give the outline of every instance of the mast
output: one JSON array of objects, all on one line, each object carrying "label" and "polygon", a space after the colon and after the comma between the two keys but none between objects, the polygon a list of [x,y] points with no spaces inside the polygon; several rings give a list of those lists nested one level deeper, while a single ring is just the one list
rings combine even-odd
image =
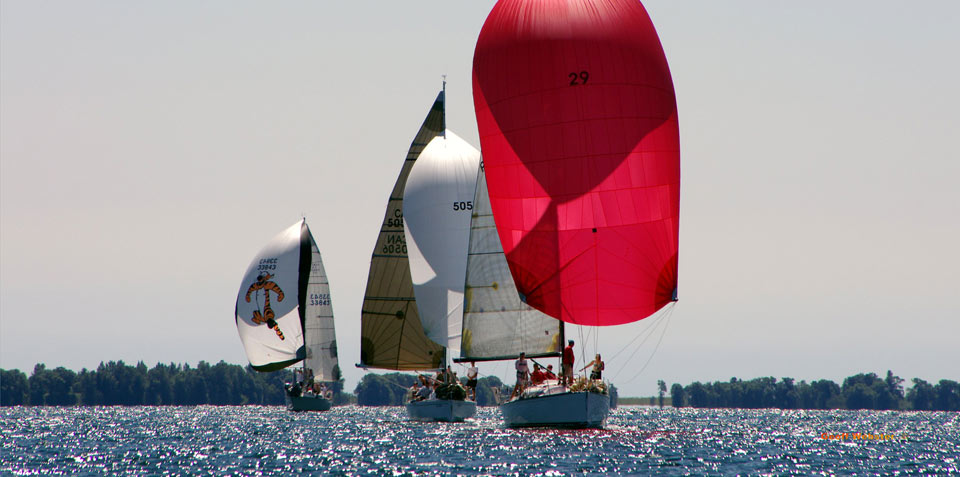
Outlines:
[{"label": "mast", "polygon": [[446,92],[446,75],[444,73],[442,83],[442,90],[441,95],[442,93],[444,113],[442,117],[441,136],[446,138],[446,123],[445,114],[446,106],[445,108],[446,100],[445,102]]}]

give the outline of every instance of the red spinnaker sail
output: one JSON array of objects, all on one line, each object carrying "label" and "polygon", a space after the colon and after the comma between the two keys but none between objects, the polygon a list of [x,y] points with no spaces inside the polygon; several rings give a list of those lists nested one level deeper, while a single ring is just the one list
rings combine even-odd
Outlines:
[{"label": "red spinnaker sail", "polygon": [[636,0],[499,0],[488,17],[479,36],[473,62],[473,92],[490,199],[503,248],[519,291],[529,305],[566,322],[589,325],[616,325],[646,318],[676,298],[680,172],[677,110],[672,78],[659,38],[644,7]]}]

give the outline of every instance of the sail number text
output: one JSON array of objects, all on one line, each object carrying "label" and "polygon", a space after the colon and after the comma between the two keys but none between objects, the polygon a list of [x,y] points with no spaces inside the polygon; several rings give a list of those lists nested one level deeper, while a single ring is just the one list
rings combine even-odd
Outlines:
[{"label": "sail number text", "polygon": [[473,201],[461,201],[459,202],[453,202],[453,210],[458,211],[462,210],[464,211],[469,210],[473,210]]},{"label": "sail number text", "polygon": [[393,254],[391,253],[403,254],[407,254],[407,248],[403,234],[394,234],[386,236],[386,242],[383,246],[381,253],[386,254]]},{"label": "sail number text", "polygon": [[394,212],[393,217],[387,218],[386,223],[387,227],[403,227],[403,217],[401,209],[395,209]]},{"label": "sail number text", "polygon": [[567,77],[570,78],[569,86],[584,85],[587,83],[589,76],[589,72],[584,70],[579,72],[570,72]]},{"label": "sail number text", "polygon": [[264,258],[260,260],[257,269],[258,271],[271,270],[275,270],[277,267],[278,258]]},{"label": "sail number text", "polygon": [[330,294],[321,294],[311,293],[309,297],[309,304],[313,306],[323,306],[330,305]]}]

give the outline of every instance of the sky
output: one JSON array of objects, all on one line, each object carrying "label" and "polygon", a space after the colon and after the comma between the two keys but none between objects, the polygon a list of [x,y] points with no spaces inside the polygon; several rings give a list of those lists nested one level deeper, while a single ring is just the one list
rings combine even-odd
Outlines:
[{"label": "sky", "polygon": [[[252,1],[90,2],[0,2],[0,368],[31,372],[36,362],[78,370],[113,360],[135,363],[247,363],[234,324],[233,307],[248,262],[269,239],[305,215],[312,229],[330,279],[341,364],[350,391],[365,372],[352,366],[359,361],[359,316],[371,253],[387,200],[411,141],[447,75],[447,126],[479,149],[470,80],[474,42],[494,1],[256,2]],[[566,332],[607,357],[607,375],[624,395],[652,395],[660,378],[669,384],[769,376],[836,380],[865,371],[927,380],[960,379],[960,186],[960,163],[956,140],[960,125],[959,3],[954,0],[810,2],[648,0],[644,2],[661,38],[676,86],[681,132],[681,200],[679,301],[668,316],[615,327]],[[481,364],[481,373],[508,378],[510,363]]]}]

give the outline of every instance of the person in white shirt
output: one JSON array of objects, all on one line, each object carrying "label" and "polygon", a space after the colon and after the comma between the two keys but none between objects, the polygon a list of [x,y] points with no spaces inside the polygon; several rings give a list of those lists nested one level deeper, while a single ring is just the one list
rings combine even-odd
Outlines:
[{"label": "person in white shirt", "polygon": [[522,392],[529,382],[529,367],[524,352],[521,352],[518,359],[515,361],[515,365],[517,376],[517,382],[511,395],[511,399],[515,396]]},{"label": "person in white shirt", "polygon": [[471,400],[476,401],[476,390],[478,373],[478,369],[475,364],[475,362],[471,361],[470,366],[467,371],[467,381],[466,386]]}]

